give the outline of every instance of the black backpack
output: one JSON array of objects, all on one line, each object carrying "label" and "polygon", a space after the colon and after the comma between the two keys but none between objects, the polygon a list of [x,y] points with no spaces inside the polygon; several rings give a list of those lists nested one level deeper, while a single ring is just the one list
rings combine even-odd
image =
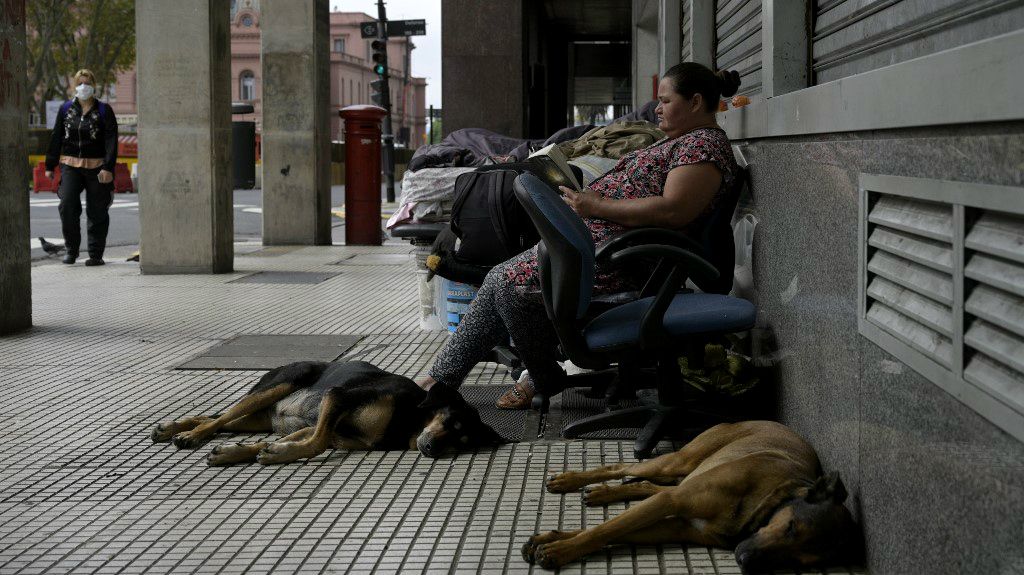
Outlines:
[{"label": "black backpack", "polygon": [[[481,284],[486,273],[493,267],[532,247],[540,238],[532,221],[514,194],[513,183],[518,174],[534,169],[528,162],[483,165],[474,171],[463,174],[456,179],[450,226],[436,238],[431,251],[430,270],[449,280],[476,285]],[[579,168],[572,166],[576,179],[582,182],[583,176]],[[461,241],[455,250],[456,238]]]},{"label": "black backpack", "polygon": [[462,242],[456,254],[463,262],[492,267],[528,249],[539,241],[539,236],[531,220],[515,196],[513,189],[513,183],[519,172],[511,170],[497,169],[486,171],[476,171],[460,175],[456,180],[451,219],[451,229]]},{"label": "black backpack", "polygon": [[[513,183],[519,171],[512,169],[502,169],[498,166],[488,166],[476,171],[463,174],[456,179],[450,225],[434,241],[428,265],[432,272],[449,280],[476,285],[481,284],[486,273],[494,266],[528,249],[539,241],[539,235],[529,217],[514,195]],[[459,240],[459,248],[455,248],[456,240]]]}]

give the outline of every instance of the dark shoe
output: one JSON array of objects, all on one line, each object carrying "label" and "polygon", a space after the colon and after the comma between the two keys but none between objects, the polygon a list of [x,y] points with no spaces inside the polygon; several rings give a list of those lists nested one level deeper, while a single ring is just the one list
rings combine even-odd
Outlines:
[{"label": "dark shoe", "polygon": [[104,260],[100,258],[95,258],[91,257],[85,261],[85,266],[100,266],[105,264]]},{"label": "dark shoe", "polygon": [[67,254],[63,257],[62,262],[65,264],[74,264],[77,258],[77,256],[71,254]]}]

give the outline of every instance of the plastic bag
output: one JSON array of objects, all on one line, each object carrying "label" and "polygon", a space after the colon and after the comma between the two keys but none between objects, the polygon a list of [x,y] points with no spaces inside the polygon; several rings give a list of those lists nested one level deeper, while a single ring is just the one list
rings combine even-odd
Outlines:
[{"label": "plastic bag", "polygon": [[749,300],[754,297],[752,250],[755,229],[759,220],[752,214],[746,214],[735,223],[733,227],[734,234],[735,254],[734,281],[730,295]]}]

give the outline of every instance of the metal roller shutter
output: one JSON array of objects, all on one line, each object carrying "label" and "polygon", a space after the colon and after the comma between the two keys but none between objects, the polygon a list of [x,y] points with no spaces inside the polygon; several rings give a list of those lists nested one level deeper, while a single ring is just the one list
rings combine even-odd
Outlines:
[{"label": "metal roller shutter", "polygon": [[812,45],[813,70],[816,84],[823,83],[1019,29],[1024,22],[1024,0],[815,0]]},{"label": "metal roller shutter", "polygon": [[681,0],[681,26],[682,30],[681,37],[681,47],[680,62],[690,61],[692,57],[690,50],[690,41],[692,21],[691,18],[690,2],[687,0]]},{"label": "metal roller shutter", "polygon": [[715,12],[716,40],[715,45],[715,68],[736,70],[740,73],[742,81],[738,94],[753,94],[761,91],[762,51],[762,21],[761,0],[718,0]]}]

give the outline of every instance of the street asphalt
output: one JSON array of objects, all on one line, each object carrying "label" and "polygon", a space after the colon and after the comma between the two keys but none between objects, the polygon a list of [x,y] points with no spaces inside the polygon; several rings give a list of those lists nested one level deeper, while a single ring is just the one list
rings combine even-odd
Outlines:
[{"label": "street asphalt", "polygon": [[[52,243],[60,245],[64,243],[58,210],[59,200],[55,192],[30,193],[30,215],[31,257],[33,261],[44,260],[51,257],[43,251],[38,238],[42,237]],[[107,239],[107,247],[138,245],[140,236],[139,211],[139,195],[129,194],[115,194],[113,206],[109,210],[111,221]],[[258,240],[262,234],[262,191],[258,190],[234,190],[234,237],[236,242],[248,242]],[[344,239],[344,220],[339,216],[341,207],[344,203],[344,186],[332,186],[331,194],[333,241],[340,244]],[[82,237],[82,251],[86,243],[86,223],[83,192]]]}]

